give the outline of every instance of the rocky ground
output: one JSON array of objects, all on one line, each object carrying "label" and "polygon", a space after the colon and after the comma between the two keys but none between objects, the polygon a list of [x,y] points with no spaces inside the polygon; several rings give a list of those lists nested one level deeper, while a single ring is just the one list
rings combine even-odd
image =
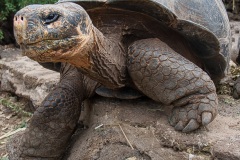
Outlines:
[{"label": "rocky ground", "polygon": [[[16,133],[25,129],[27,123],[30,118],[32,113],[31,112],[32,110],[30,106],[29,100],[28,100],[22,97],[20,97],[14,94],[14,92],[4,92],[1,86],[0,91],[0,159],[3,160],[7,159],[7,153],[5,147],[6,142],[10,136]],[[0,60],[5,57],[12,58],[17,56],[15,55],[19,55],[19,50],[16,50],[12,48],[14,46],[0,46]],[[2,83],[2,80],[0,80],[0,83]],[[0,69],[1,71],[1,66]]]},{"label": "rocky ground", "polygon": [[[169,125],[167,120],[171,106],[165,106],[154,102],[146,98],[128,101],[96,97],[84,103],[83,112],[79,121],[79,125],[71,141],[64,158],[66,160],[94,159],[105,160],[113,159],[136,160],[187,159],[191,160],[196,159],[221,159],[240,160],[240,100],[236,100],[231,96],[233,84],[238,72],[236,72],[236,75],[228,77],[218,89],[219,97],[219,114],[214,122],[210,124],[207,128],[202,128],[192,133],[188,134],[177,132]],[[0,47],[0,83],[1,87],[0,102],[0,160],[7,160],[7,154],[5,148],[5,144],[10,135],[23,130],[26,126],[28,120],[34,110],[57,83],[59,79],[59,74],[45,69],[36,62],[21,56],[19,50],[11,47]],[[236,53],[240,51],[236,47]],[[231,28],[237,28],[236,25]]]},{"label": "rocky ground", "polygon": [[7,155],[5,147],[6,142],[9,137],[19,131],[20,131],[24,130],[28,121],[32,114],[25,111],[21,109],[28,104],[22,99],[21,101],[19,98],[8,93],[0,93],[0,154],[1,160],[4,159],[2,158],[7,156]]}]

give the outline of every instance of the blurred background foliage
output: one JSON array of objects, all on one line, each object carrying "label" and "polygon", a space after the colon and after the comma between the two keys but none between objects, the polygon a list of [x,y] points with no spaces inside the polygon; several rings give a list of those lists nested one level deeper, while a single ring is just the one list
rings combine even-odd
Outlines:
[{"label": "blurred background foliage", "polygon": [[15,12],[21,8],[27,6],[25,5],[33,4],[37,4],[35,3],[40,4],[50,3],[54,3],[58,0],[0,0],[0,9],[1,7],[0,16],[0,21],[6,20],[9,14],[12,14],[10,13]]},{"label": "blurred background foliage", "polygon": [[222,0],[224,4],[226,9],[227,9],[227,11],[237,14],[239,13],[240,5],[240,0]]},{"label": "blurred background foliage", "polygon": [[15,13],[15,12],[29,4],[41,4],[54,3],[58,1],[56,0],[0,0],[0,44],[5,44],[14,43],[13,30],[13,20],[12,20]]},{"label": "blurred background foliage", "polygon": [[[13,35],[13,22],[12,20],[15,13],[15,12],[29,4],[41,4],[54,3],[58,1],[56,0],[0,0],[0,45],[3,45],[13,43],[15,42]],[[222,0],[228,12],[230,19],[235,20],[240,20],[239,16],[240,10],[240,0]]]}]

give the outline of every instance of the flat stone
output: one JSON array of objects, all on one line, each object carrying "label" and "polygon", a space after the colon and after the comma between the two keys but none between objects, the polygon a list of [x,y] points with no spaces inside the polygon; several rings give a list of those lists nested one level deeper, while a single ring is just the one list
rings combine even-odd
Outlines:
[{"label": "flat stone", "polygon": [[20,50],[16,49],[7,49],[0,52],[2,59],[0,59],[0,77],[1,85],[0,91],[10,92],[14,93],[19,96],[26,98],[32,101],[35,107],[39,106],[42,101],[58,82],[60,77],[59,73],[49,70],[44,68],[36,62],[20,54]]},{"label": "flat stone", "polygon": [[[138,100],[124,101],[115,99],[111,99],[99,97],[90,100],[89,108],[93,111],[89,113],[87,125],[88,129],[76,133],[71,142],[71,148],[65,158],[66,160],[85,159],[83,158],[89,159],[98,155],[100,160],[106,158],[106,154],[108,155],[107,159],[111,159],[113,158],[118,160],[128,158],[120,155],[119,153],[119,157],[115,157],[111,154],[111,150],[106,151],[105,148],[113,145],[114,144],[121,144],[125,146],[125,149],[118,146],[113,150],[118,150],[120,153],[127,148],[130,156],[140,156],[132,153],[140,153],[150,159],[168,159],[172,156],[172,159],[188,159],[189,155],[196,157],[199,159],[214,159],[214,158],[235,160],[240,159],[240,127],[236,128],[230,126],[239,123],[240,117],[229,117],[218,115],[216,119],[205,128],[203,128],[188,134],[176,131],[168,124],[168,115],[166,114],[170,108],[169,106],[163,106],[152,101]],[[120,128],[120,125],[127,137],[127,140]],[[95,129],[95,128],[100,125],[102,127]],[[132,151],[130,144],[134,147]]]}]

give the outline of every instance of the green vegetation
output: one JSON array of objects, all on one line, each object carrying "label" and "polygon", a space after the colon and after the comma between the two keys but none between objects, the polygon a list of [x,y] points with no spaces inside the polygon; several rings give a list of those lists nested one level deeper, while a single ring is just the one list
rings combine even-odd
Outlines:
[{"label": "green vegetation", "polygon": [[19,125],[15,126],[14,130],[15,129],[16,130],[20,128],[26,128],[27,126],[27,122],[24,118],[21,123]]},{"label": "green vegetation", "polygon": [[[11,26],[13,25],[8,23],[12,23],[12,19],[15,12],[24,7],[27,5],[32,4],[41,4],[54,3],[58,1],[56,0],[0,0],[0,9],[1,7],[0,14],[0,45],[2,40],[5,38],[5,34],[13,33],[11,28],[9,32],[9,26]],[[8,31],[6,31],[6,28],[8,28]],[[5,27],[6,26],[8,27]]]},{"label": "green vegetation", "polygon": [[4,38],[2,30],[0,28],[0,40]]},{"label": "green vegetation", "polygon": [[240,11],[240,0],[222,0],[224,4],[226,9],[231,12],[235,14],[238,14]]},{"label": "green vegetation", "polygon": [[22,114],[20,115],[29,117],[32,116],[32,113],[27,112],[22,109],[23,107],[22,105],[17,103],[11,102],[11,100],[7,98],[4,98],[0,97],[0,104],[8,108],[9,108],[14,112],[18,114]]},{"label": "green vegetation", "polygon": [[26,6],[26,5],[33,4],[41,4],[54,3],[58,0],[4,0],[0,2],[0,9],[1,7],[0,16],[0,21],[3,21],[7,19],[10,14],[15,12],[20,9]]},{"label": "green vegetation", "polygon": [[7,0],[2,0],[4,1],[0,3],[1,12],[0,13],[0,21],[2,21],[6,20],[9,14],[16,11],[17,8],[16,7],[14,4],[15,2],[15,5],[17,1],[13,0],[9,1]]},{"label": "green vegetation", "polygon": [[9,160],[7,156],[3,156],[5,157],[1,157],[0,160]]},{"label": "green vegetation", "polygon": [[18,3],[20,8],[27,6],[25,5],[34,4],[51,4],[56,2],[59,0],[12,0],[17,2],[14,4],[17,4]]},{"label": "green vegetation", "polygon": [[10,136],[11,136],[19,132],[21,132],[25,130],[27,126],[27,122],[28,122],[32,115],[33,114],[24,110],[24,108],[28,108],[28,102],[27,100],[23,98],[19,98],[9,93],[1,92],[0,95],[0,104],[1,114],[0,112],[1,119],[3,126],[1,124],[0,129],[0,149],[1,147],[0,156],[0,160],[9,160],[7,152],[5,146]]}]

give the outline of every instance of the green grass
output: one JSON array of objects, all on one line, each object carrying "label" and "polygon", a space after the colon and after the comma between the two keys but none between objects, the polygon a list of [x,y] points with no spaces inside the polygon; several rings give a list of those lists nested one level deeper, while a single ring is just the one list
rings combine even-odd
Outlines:
[{"label": "green grass", "polygon": [[8,160],[10,159],[6,156],[2,157],[0,157],[0,160]]},{"label": "green grass", "polygon": [[1,41],[4,37],[2,30],[0,28],[0,39]]},{"label": "green grass", "polygon": [[11,102],[11,100],[7,98],[4,98],[0,97],[0,104],[6,107],[11,109],[11,110],[17,114],[19,114],[23,116],[30,117],[32,116],[32,113],[24,111],[22,108],[23,108],[23,105],[17,103]]},{"label": "green grass", "polygon": [[16,130],[20,128],[26,128],[27,126],[27,122],[24,118],[21,123],[19,125],[15,126],[14,130],[15,129]]}]

